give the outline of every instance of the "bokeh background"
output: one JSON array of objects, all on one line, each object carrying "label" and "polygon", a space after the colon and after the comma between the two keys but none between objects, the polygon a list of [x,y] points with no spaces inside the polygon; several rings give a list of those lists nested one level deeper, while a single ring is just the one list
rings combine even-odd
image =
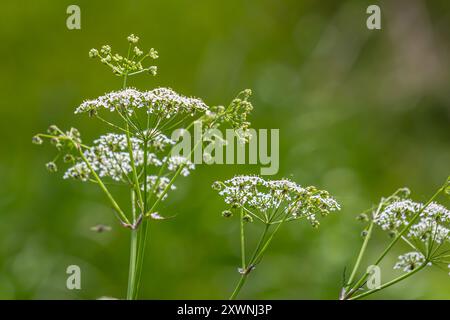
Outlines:
[{"label": "bokeh background", "polygon": [[[127,34],[138,33],[143,48],[155,47],[160,53],[157,78],[143,75],[134,78],[131,84],[140,89],[169,86],[184,94],[202,97],[209,105],[228,103],[240,89],[252,88],[255,110],[251,117],[254,128],[280,128],[280,172],[276,177],[289,177],[303,185],[316,185],[333,193],[343,206],[342,211],[323,220],[320,229],[314,230],[306,223],[293,223],[285,226],[275,240],[263,262],[251,276],[240,297],[263,299],[336,299],[341,285],[343,269],[354,261],[361,242],[362,225],[355,220],[356,215],[399,187],[410,186],[415,200],[426,200],[450,173],[450,94],[450,2],[445,0],[361,1],[240,0],[94,1],[9,1],[3,2],[0,23],[0,138],[0,299],[93,299],[103,296],[124,297],[127,283],[129,233],[117,224],[102,194],[96,187],[61,179],[61,173],[49,174],[43,165],[54,156],[52,148],[31,145],[31,137],[54,123],[63,127],[76,126],[88,141],[106,130],[98,122],[72,113],[82,100],[120,87],[119,81],[102,64],[87,58],[88,49],[107,43],[125,50]],[[206,166],[198,167],[190,177],[179,182],[177,191],[170,196],[160,213],[177,214],[176,219],[151,224],[151,242],[144,269],[141,297],[164,299],[227,299],[238,278],[239,250],[237,221],[222,218],[223,203],[210,187],[212,181],[228,178],[236,174],[258,172],[258,167],[238,165]],[[442,269],[430,268],[411,279],[372,297],[387,299],[450,299],[450,277]],[[65,286],[66,266],[76,264],[82,268],[82,290],[68,291]],[[382,10],[382,30],[371,31],[366,28],[366,6],[378,3]],[[67,30],[66,9],[71,3],[81,6],[81,30]],[[382,265],[383,281],[399,275],[392,267],[397,254],[408,250],[400,244]],[[365,264],[379,254],[389,238],[378,230],[370,247]],[[99,234],[89,231],[97,223],[112,225],[112,232]]]}]

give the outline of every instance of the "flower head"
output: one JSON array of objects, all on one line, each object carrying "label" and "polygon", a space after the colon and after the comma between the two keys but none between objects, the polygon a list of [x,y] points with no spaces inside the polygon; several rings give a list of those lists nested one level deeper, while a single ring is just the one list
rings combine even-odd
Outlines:
[{"label": "flower head", "polygon": [[129,35],[127,38],[128,42],[135,44],[136,43],[139,41],[139,37],[133,34]]},{"label": "flower head", "polygon": [[116,112],[125,113],[131,115],[137,110],[141,109],[150,114],[159,116],[166,119],[171,118],[179,114],[188,114],[192,115],[199,112],[203,113],[208,110],[208,107],[201,99],[183,96],[168,88],[158,88],[148,91],[142,92],[131,88],[111,92],[92,100],[88,100],[82,103],[75,111],[76,114],[83,113],[88,113],[95,116],[100,110],[108,110],[112,112]]},{"label": "flower head", "polygon": [[398,260],[399,261],[395,264],[394,269],[402,269],[406,272],[410,272],[424,264],[426,260],[424,255],[422,253],[418,252],[409,252],[407,253],[399,256]]},{"label": "flower head", "polygon": [[450,240],[450,230],[448,229],[450,221],[450,211],[443,206],[434,202],[426,206],[421,203],[414,202],[409,199],[391,203],[387,206],[378,214],[374,218],[374,222],[384,230],[395,232],[408,225],[413,218],[419,213],[419,216],[410,227],[406,237],[412,240],[425,243],[431,240],[439,244],[444,242]]},{"label": "flower head", "polygon": [[[154,194],[158,197],[162,197],[161,200],[165,200],[167,197],[167,192],[165,192],[166,188],[168,188],[170,181],[167,177],[159,177],[155,175],[151,175],[147,177],[147,190],[151,191]],[[169,188],[169,190],[175,190],[176,186],[172,183]],[[144,190],[144,187],[142,186],[141,190]]]},{"label": "flower head", "polygon": [[[292,220],[304,218],[310,221],[313,226],[318,226],[317,215],[324,216],[333,211],[338,211],[340,207],[336,200],[331,197],[327,191],[319,190],[314,187],[302,187],[294,182],[287,179],[277,180],[265,180],[258,176],[238,176],[221,183],[219,194],[224,197],[224,201],[232,208],[245,208],[245,210],[257,216],[262,220],[268,222],[269,217],[282,219],[285,214],[288,220]],[[218,190],[219,182],[215,182],[213,187]]]},{"label": "flower head", "polygon": [[408,198],[409,192],[400,196],[396,193],[394,197],[383,199],[380,206],[381,210],[373,213],[373,222],[391,235],[396,236],[402,233],[402,238],[408,245],[413,247],[416,251],[399,256],[399,260],[394,267],[396,269],[402,269],[406,272],[412,271],[426,261],[431,264],[442,263],[441,256],[438,249],[442,249],[442,245],[450,241],[450,211],[445,207],[437,203],[433,202],[426,204],[415,202]]}]

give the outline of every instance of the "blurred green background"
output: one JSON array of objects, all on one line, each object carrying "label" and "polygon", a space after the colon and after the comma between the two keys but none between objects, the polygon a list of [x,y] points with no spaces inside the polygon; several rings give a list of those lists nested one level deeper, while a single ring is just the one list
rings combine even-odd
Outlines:
[{"label": "blurred green background", "polygon": [[[355,221],[356,215],[399,187],[410,186],[415,200],[425,201],[450,173],[450,94],[450,1],[361,1],[239,0],[95,1],[65,1],[4,1],[0,24],[1,103],[0,186],[0,299],[94,299],[102,296],[125,297],[128,270],[129,232],[118,225],[102,193],[94,186],[60,179],[62,173],[49,174],[43,165],[55,155],[51,148],[31,145],[31,137],[54,123],[63,127],[76,126],[88,141],[106,130],[95,120],[73,115],[73,109],[83,101],[120,87],[120,81],[102,65],[87,58],[88,49],[107,43],[118,49],[126,49],[126,35],[134,32],[141,37],[141,48],[155,47],[160,53],[158,77],[139,75],[130,84],[142,90],[166,85],[184,94],[202,97],[209,105],[228,103],[240,89],[252,88],[255,110],[251,117],[254,128],[280,128],[280,172],[276,177],[289,177],[303,185],[314,185],[329,190],[342,203],[342,211],[323,220],[320,229],[314,230],[306,223],[294,223],[284,226],[262,263],[251,276],[239,298],[306,299],[336,299],[341,286],[343,269],[353,263],[360,245],[362,225]],[[258,173],[258,167],[237,165],[198,166],[191,176],[178,182],[178,188],[165,203],[161,213],[178,215],[175,219],[152,224],[150,243],[144,269],[141,297],[168,299],[227,298],[238,279],[239,250],[237,221],[222,219],[223,202],[210,187],[213,181],[244,173]],[[411,279],[377,294],[374,298],[393,299],[450,298],[450,279],[445,271],[430,268]],[[82,268],[82,290],[68,291],[65,286],[66,266],[76,264]],[[382,11],[382,30],[372,32],[366,28],[367,6],[378,2]],[[81,6],[81,30],[67,30],[66,9],[70,3]],[[391,268],[398,254],[408,249],[400,244],[381,266],[385,282],[400,273]],[[368,259],[377,256],[389,239],[386,234],[378,231],[369,249]],[[99,234],[90,231],[90,227],[99,223],[112,225],[112,232]]]}]

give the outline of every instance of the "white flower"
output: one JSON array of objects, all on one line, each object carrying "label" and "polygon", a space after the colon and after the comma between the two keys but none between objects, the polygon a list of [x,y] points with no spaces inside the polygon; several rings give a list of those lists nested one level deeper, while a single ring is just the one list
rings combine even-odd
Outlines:
[{"label": "white flower", "polygon": [[[130,155],[128,149],[128,144],[126,135],[109,133],[94,141],[94,146],[84,151],[84,155],[93,168],[93,170],[97,172],[100,177],[109,177],[116,181],[125,181],[126,177],[132,170]],[[85,181],[89,180],[90,170],[86,163],[82,161],[69,168],[64,175],[64,179],[73,178]],[[144,152],[141,140],[131,136],[130,141],[134,163],[136,167],[144,165]],[[149,165],[160,166],[162,163],[154,153],[148,153],[148,158],[147,162]]]},{"label": "white flower", "polygon": [[181,171],[181,175],[185,176],[189,176],[190,171],[195,169],[195,165],[188,159],[184,157],[180,156],[170,156],[169,158],[165,157],[162,162],[167,162],[167,169],[170,171],[176,171],[181,167],[182,167]]},{"label": "white flower", "polygon": [[192,115],[198,112],[205,112],[210,108],[201,100],[197,98],[186,97],[179,94],[169,88],[157,88],[150,91],[146,91],[142,92],[132,88],[122,90],[111,92],[92,100],[84,101],[75,111],[76,114],[81,113],[87,113],[94,115],[101,109],[106,109],[112,112],[125,112],[131,115],[137,109],[144,109],[147,113],[156,115],[162,118],[170,118],[180,113],[190,114]]},{"label": "white flower", "polygon": [[150,130],[146,130],[143,132],[145,136],[149,138],[148,146],[151,146],[160,151],[164,150],[166,146],[170,145],[174,145],[176,142],[173,140],[169,138],[158,130],[152,129]]},{"label": "white flower", "polygon": [[[152,175],[147,177],[147,189],[149,192],[153,190],[154,194],[158,197],[160,197],[171,181],[166,177],[160,177],[158,181],[158,176]],[[172,184],[169,189],[171,190],[175,190],[176,186]],[[167,197],[167,191],[162,198],[160,199],[164,201]],[[158,182],[158,183],[157,186],[154,185]],[[144,190],[144,188],[142,185],[142,190]]]},{"label": "white flower", "polygon": [[87,165],[83,162],[78,162],[80,163],[77,163],[66,171],[63,176],[63,179],[67,179],[71,178],[85,182],[89,180],[90,175],[90,171]]},{"label": "white flower", "polygon": [[448,225],[450,222],[450,211],[443,206],[433,202],[424,208],[424,204],[414,202],[408,199],[395,202],[389,205],[374,218],[374,222],[384,230],[395,231],[400,230],[409,224],[412,218],[420,212],[420,215],[408,231],[407,236],[410,239],[427,243],[430,239],[440,244],[446,241],[450,240],[450,232]]},{"label": "white flower", "polygon": [[407,236],[411,238],[417,239],[427,243],[430,239],[434,241],[439,244],[444,242],[449,239],[450,230],[447,228],[439,224],[435,221],[428,219],[421,219],[418,223],[413,225],[410,229]]},{"label": "white flower", "polygon": [[[222,183],[223,187],[219,193],[232,208],[243,207],[264,217],[278,211],[282,215],[285,213],[290,215],[290,219],[297,219],[303,217],[307,218],[314,226],[318,225],[316,213],[324,216],[331,212],[341,209],[338,204],[326,191],[318,190],[314,187],[310,187],[304,188],[292,181],[286,179],[270,181],[272,180],[267,181],[257,176],[237,176]],[[214,188],[218,189],[220,182],[216,182]]]},{"label": "white flower", "polygon": [[395,202],[389,205],[381,212],[374,218],[374,222],[378,225],[384,230],[395,230],[402,226],[407,224],[408,218],[412,215],[418,210],[420,210],[420,204],[415,203],[410,200],[405,200],[401,201]]},{"label": "white flower", "polygon": [[418,252],[409,252],[398,257],[399,261],[395,264],[394,269],[402,269],[406,272],[410,272],[419,267],[426,261],[425,257],[422,253]]}]

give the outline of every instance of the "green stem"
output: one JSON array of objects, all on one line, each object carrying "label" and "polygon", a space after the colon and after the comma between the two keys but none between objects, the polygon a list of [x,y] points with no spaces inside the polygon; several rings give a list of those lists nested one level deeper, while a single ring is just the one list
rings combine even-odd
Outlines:
[{"label": "green stem", "polygon": [[[136,270],[137,276],[137,284],[135,294],[135,298],[137,298],[140,284],[142,263],[143,263],[143,256],[145,249],[145,244],[147,236],[148,220],[143,221],[142,229],[140,229],[138,236],[138,250]],[[148,187],[147,180],[147,173],[148,151],[147,149],[148,145],[147,139],[145,137],[144,144],[144,186],[143,213],[145,214],[147,210]]]},{"label": "green stem", "polygon": [[[145,213],[144,208],[144,203],[141,192],[139,180],[134,160],[133,152],[130,133],[129,124],[126,120],[126,133],[128,152],[130,157],[130,161],[134,183],[134,187],[131,194],[132,205],[133,221],[133,227],[131,231],[130,248],[129,272],[127,296],[127,300],[132,300],[136,298],[138,285],[137,281],[139,277],[137,277],[137,259],[139,248],[138,229],[135,225],[137,221],[136,212],[136,206],[135,195],[138,195],[139,206],[141,210],[141,214]],[[126,87],[128,73],[126,72],[124,76],[123,85],[123,89],[127,88]],[[128,55],[129,56],[130,49],[130,45]],[[144,185],[147,183],[144,181]],[[144,167],[146,164],[144,162]]]},{"label": "green stem", "polygon": [[265,237],[269,228],[270,224],[266,224],[264,231],[261,237],[254,253],[246,268],[243,268],[241,277],[232,294],[229,300],[234,300],[237,296],[242,288],[249,274],[254,266],[261,261],[263,255],[269,246],[274,236],[277,232],[284,221],[286,221],[288,215],[287,213],[282,220],[277,226],[271,234],[269,238],[264,242]]},{"label": "green stem", "polygon": [[266,224],[263,232],[260,238],[256,248],[249,263],[249,265],[252,265],[254,262],[256,257],[260,250],[260,249],[264,242],[264,240],[266,236],[270,226],[270,224]]},{"label": "green stem", "polygon": [[116,211],[120,217],[123,223],[125,223],[129,225],[130,223],[128,219],[111,194],[104,184],[95,171],[92,167],[90,163],[86,158],[80,148],[79,150],[79,154],[90,170],[95,179],[102,190],[107,196],[111,203],[113,207]]},{"label": "green stem", "polygon": [[248,276],[248,273],[244,271],[245,273],[241,275],[240,279],[232,294],[229,299],[230,300],[234,300],[236,298],[245,282]]},{"label": "green stem", "polygon": [[379,288],[373,289],[349,299],[350,300],[357,300],[372,294],[395,284],[396,283],[401,281],[411,276],[421,270],[427,265],[427,261],[425,261],[422,265],[412,271],[406,273],[380,286]]},{"label": "green stem", "polygon": [[359,267],[365,252],[367,248],[367,245],[371,236],[373,228],[374,223],[372,219],[371,221],[368,230],[361,248],[354,266],[349,279],[346,286],[349,287],[353,281],[356,275],[356,273]]},{"label": "green stem", "polygon": [[[126,132],[128,151],[130,157],[130,161],[134,183],[134,188],[138,197],[139,202],[139,206],[142,212],[144,209],[144,205],[143,198],[141,193],[139,179],[137,174],[136,165],[135,166],[133,151],[131,142],[131,138],[129,130],[129,126],[128,121],[126,125],[127,132]],[[144,185],[146,184],[144,181]],[[145,162],[144,165],[146,165]]]},{"label": "green stem", "polygon": [[[136,262],[138,246],[137,239],[137,230],[132,228],[131,232],[130,251],[129,268],[128,285],[127,296],[127,300],[133,300],[136,293]],[[132,189],[131,194],[133,221],[134,223],[136,220],[135,196],[135,193]]]},{"label": "green stem", "polygon": [[245,270],[246,268],[245,246],[244,221],[244,215],[243,210],[241,207],[240,214],[240,232],[241,238],[240,236],[241,244],[241,256],[242,266],[242,270]]}]

